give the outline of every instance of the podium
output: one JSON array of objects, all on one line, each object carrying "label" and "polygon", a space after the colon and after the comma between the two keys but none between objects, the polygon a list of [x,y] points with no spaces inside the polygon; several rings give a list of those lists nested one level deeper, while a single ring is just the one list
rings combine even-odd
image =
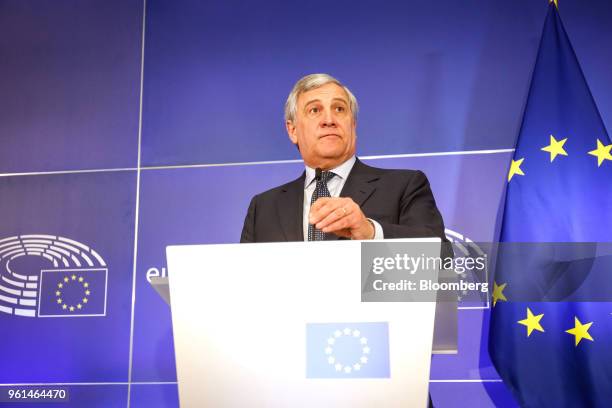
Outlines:
[{"label": "podium", "polygon": [[361,302],[361,243],[357,241],[309,242],[284,243],[171,246],[167,248],[170,286],[161,277],[151,282],[161,295],[170,295],[180,401],[182,406],[261,407],[328,406],[366,407],[377,406],[427,406],[429,375],[435,324],[451,326],[436,330],[441,353],[456,352],[456,305],[447,303],[436,311],[436,302]]}]

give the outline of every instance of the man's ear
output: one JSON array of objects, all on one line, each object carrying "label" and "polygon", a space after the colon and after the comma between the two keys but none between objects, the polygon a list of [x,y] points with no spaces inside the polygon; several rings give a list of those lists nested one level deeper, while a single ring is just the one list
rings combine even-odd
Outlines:
[{"label": "man's ear", "polygon": [[297,135],[296,132],[296,127],[293,122],[294,121],[288,120],[286,122],[286,129],[291,142],[297,145],[298,141]]}]

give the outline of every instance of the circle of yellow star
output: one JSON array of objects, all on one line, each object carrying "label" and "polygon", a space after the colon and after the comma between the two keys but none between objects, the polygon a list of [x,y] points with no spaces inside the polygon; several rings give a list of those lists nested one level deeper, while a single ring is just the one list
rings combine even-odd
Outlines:
[{"label": "circle of yellow star", "polygon": [[588,154],[595,156],[598,160],[598,167],[606,160],[612,160],[612,156],[611,152],[612,148],[612,144],[607,145],[603,145],[603,143],[597,138],[597,149],[588,152]]},{"label": "circle of yellow star", "polygon": [[498,300],[507,301],[507,299],[503,293],[503,291],[508,283],[505,283],[501,285],[498,285],[494,280],[494,287],[492,296],[493,300],[493,306],[495,307],[496,304]]},{"label": "circle of yellow star", "polygon": [[512,179],[514,175],[520,175],[524,176],[525,175],[521,168],[519,167],[523,164],[524,158],[523,158],[516,160],[512,160],[512,161],[508,175],[508,183]]},{"label": "circle of yellow star", "polygon": [[558,141],[555,139],[553,135],[550,135],[550,144],[540,149],[550,153],[550,162],[552,163],[555,158],[559,155],[569,156],[563,147],[566,142],[568,138]]},{"label": "circle of yellow star", "polygon": [[593,322],[590,322],[583,325],[576,316],[575,319],[575,324],[574,328],[565,331],[575,336],[575,346],[579,346],[578,345],[582,339],[586,339],[591,341],[595,341],[588,332],[588,331],[591,326]]},{"label": "circle of yellow star", "polygon": [[541,325],[540,321],[545,314],[534,315],[530,309],[531,308],[527,308],[527,318],[516,322],[527,327],[527,338],[532,334],[533,330],[537,330],[543,332],[545,332]]},{"label": "circle of yellow star", "polygon": [[[65,282],[67,289],[71,285],[73,281],[81,283],[84,289],[84,293],[85,297],[82,298],[82,302],[75,305],[70,302],[71,301],[66,302],[66,299],[60,297],[62,292],[58,290],[55,293],[57,298],[56,301],[58,305],[61,304],[63,310],[67,310],[73,313],[76,309],[81,310],[88,301],[88,296],[90,295],[89,284],[90,283],[86,282],[82,276],[78,276],[73,274],[70,278],[67,276],[63,278],[63,282]],[[65,285],[60,282],[57,286],[61,289]]]}]

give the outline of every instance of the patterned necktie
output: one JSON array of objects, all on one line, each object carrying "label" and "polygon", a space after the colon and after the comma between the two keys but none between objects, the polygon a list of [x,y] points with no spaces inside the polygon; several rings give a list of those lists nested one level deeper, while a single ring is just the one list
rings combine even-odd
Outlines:
[{"label": "patterned necktie", "polygon": [[[331,196],[327,186],[328,181],[335,176],[335,173],[328,171],[323,171],[321,175],[320,179],[316,181],[316,186],[311,199],[311,207],[319,197],[329,197]],[[315,228],[314,224],[309,224],[308,229],[308,241],[318,241],[325,240],[329,234]]]}]

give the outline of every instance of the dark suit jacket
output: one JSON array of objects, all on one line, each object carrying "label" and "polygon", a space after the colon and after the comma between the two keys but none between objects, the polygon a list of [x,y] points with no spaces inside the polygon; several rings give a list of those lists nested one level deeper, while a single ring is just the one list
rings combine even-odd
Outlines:
[{"label": "dark suit jacket", "polygon": [[[439,237],[445,241],[443,220],[436,206],[434,198],[427,179],[423,172],[411,170],[393,170],[377,168],[366,165],[357,159],[339,196],[350,197],[360,206],[366,217],[376,220],[382,227],[385,238]],[[241,236],[241,242],[264,242],[303,241],[303,209],[305,172],[298,179],[254,196],[249,206]],[[334,234],[332,239],[339,239]]]}]

